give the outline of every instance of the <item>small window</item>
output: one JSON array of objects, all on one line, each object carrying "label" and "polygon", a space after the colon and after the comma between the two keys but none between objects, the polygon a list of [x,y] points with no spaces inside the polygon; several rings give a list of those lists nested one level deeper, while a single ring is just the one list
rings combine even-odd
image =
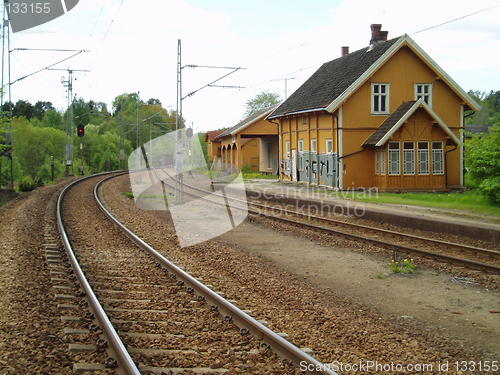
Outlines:
[{"label": "small window", "polygon": [[403,169],[405,175],[410,175],[415,174],[415,154],[414,143],[412,142],[404,142],[403,145],[404,168],[404,171]]},{"label": "small window", "polygon": [[425,175],[429,174],[429,143],[427,142],[418,142],[418,174]]},{"label": "small window", "polygon": [[332,139],[327,139],[326,142],[326,152],[329,153],[333,153],[333,143]]},{"label": "small window", "polygon": [[298,152],[303,152],[304,150],[304,141],[303,139],[299,139],[298,144]]},{"label": "small window", "polygon": [[317,152],[317,140],[315,139],[311,139],[311,152]]},{"label": "small window", "polygon": [[287,140],[285,146],[286,144],[285,148],[286,147],[285,149],[286,153],[286,159],[290,159],[290,142],[291,141]]},{"label": "small window", "polygon": [[376,150],[375,156],[376,170],[376,175],[385,175],[386,171],[386,150],[384,149],[378,149],[380,150]]},{"label": "small window", "polygon": [[442,142],[432,142],[432,162],[433,174],[444,174],[444,161],[443,146]]},{"label": "small window", "polygon": [[390,142],[389,145],[389,175],[399,175],[400,173],[400,147],[399,142]]},{"label": "small window", "polygon": [[372,83],[372,114],[389,114],[389,93],[390,85],[388,84],[376,83]]},{"label": "small window", "polygon": [[421,98],[423,98],[424,102],[430,106],[432,106],[432,84],[428,83],[421,83],[419,84],[415,84],[415,99],[417,100]]},{"label": "small window", "polygon": [[308,116],[303,116],[302,119],[302,123],[303,125],[307,125],[309,123],[308,119],[309,120]]}]

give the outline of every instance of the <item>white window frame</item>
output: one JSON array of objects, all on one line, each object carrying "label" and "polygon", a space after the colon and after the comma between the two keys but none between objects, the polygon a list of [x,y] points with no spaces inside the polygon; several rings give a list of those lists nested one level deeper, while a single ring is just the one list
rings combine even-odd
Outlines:
[{"label": "white window frame", "polygon": [[[403,143],[402,141],[403,147],[403,174],[406,175],[415,175],[415,143],[412,141],[404,141]],[[410,149],[405,147],[410,145],[411,143],[412,148]],[[410,159],[412,160],[407,160]]]},{"label": "white window frame", "polygon": [[381,175],[385,175],[386,173],[386,168],[387,164],[386,159],[386,150],[385,148],[380,150],[380,157],[381,155],[380,162],[380,173]]},{"label": "white window frame", "polygon": [[326,153],[333,153],[333,141],[330,137],[329,139],[326,139]]},{"label": "white window frame", "polygon": [[286,159],[290,160],[290,140],[286,140],[285,143]]},{"label": "white window frame", "polygon": [[[414,88],[415,94],[415,100],[417,100],[421,97],[423,97],[425,102],[432,108],[432,98],[433,84],[431,83],[416,83]],[[421,87],[422,92],[418,92],[419,87]],[[425,88],[427,88],[428,93],[425,93]]]},{"label": "white window frame", "polygon": [[376,174],[377,175],[385,175],[386,173],[386,157],[385,159],[386,154],[386,150],[384,149],[376,149],[375,154]]},{"label": "white window frame", "polygon": [[298,152],[303,152],[304,150],[304,141],[303,139],[299,139],[298,142]]},{"label": "white window frame", "polygon": [[312,138],[311,141],[311,152],[317,153],[317,140],[316,138]]},{"label": "white window frame", "polygon": [[[401,173],[401,151],[400,142],[389,142],[388,151],[388,174],[391,175],[400,175]],[[397,155],[397,161],[392,162],[392,157],[393,153]],[[399,148],[395,149],[391,149],[391,144],[397,144]],[[395,165],[397,166],[397,172],[393,172],[392,168],[394,164]]]},{"label": "white window frame", "polygon": [[302,116],[302,123],[303,125],[307,125],[309,123],[309,119],[308,116]]},{"label": "white window frame", "polygon": [[[444,175],[445,171],[444,160],[444,153],[443,142],[441,141],[432,141],[431,147],[432,153],[432,174],[435,175]],[[436,164],[435,159],[436,161],[436,155],[437,155],[440,154],[440,168],[435,168]],[[438,144],[440,144],[440,148],[435,148],[433,147]]]},{"label": "white window frame", "polygon": [[[370,98],[371,100],[371,113],[377,115],[381,114],[382,115],[390,113],[390,83],[371,83],[371,94]],[[385,99],[385,111],[380,110],[382,101],[380,100],[383,96]],[[378,110],[375,110],[375,102],[377,96],[378,108],[379,106]],[[381,93],[383,86],[385,89],[385,93]]]},{"label": "white window frame", "polygon": [[[429,175],[430,173],[430,151],[429,142],[425,141],[421,141],[417,142],[417,154],[418,158],[417,165],[417,173],[420,175]],[[420,148],[421,143],[422,144],[426,144],[427,148],[426,149]],[[425,157],[424,164],[422,164],[422,160],[424,159],[421,155],[425,155]],[[422,165],[426,167],[421,169]]]}]

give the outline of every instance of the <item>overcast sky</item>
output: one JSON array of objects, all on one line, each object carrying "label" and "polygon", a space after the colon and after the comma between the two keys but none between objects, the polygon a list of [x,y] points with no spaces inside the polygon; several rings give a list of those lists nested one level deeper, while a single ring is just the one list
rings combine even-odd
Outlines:
[{"label": "overcast sky", "polygon": [[[184,117],[199,131],[231,126],[238,122],[244,113],[246,101],[261,91],[278,92],[284,98],[284,78],[295,78],[288,81],[288,95],[300,86],[322,63],[339,57],[341,46],[346,45],[353,51],[367,46],[370,38],[370,23],[381,23],[391,38],[407,33],[449,74],[466,90],[472,89],[485,91],[500,90],[500,7],[420,33],[414,32],[499,4],[499,0],[465,1],[461,0],[419,1],[384,0],[372,1],[346,0],[81,0],[79,4],[64,16],[36,28],[13,34],[11,48],[58,48],[87,49],[91,51],[57,66],[61,68],[90,69],[91,73],[75,74],[74,94],[84,98],[109,103],[120,93],[140,91],[141,99],[159,98],[166,107],[175,108],[177,39],[182,39],[183,64],[238,66],[247,68],[224,79],[220,84],[244,86],[244,89],[207,88],[184,100]],[[64,72],[45,71],[12,86],[13,100],[51,100],[58,109],[66,106],[65,90],[60,81]],[[12,80],[64,58],[69,53],[14,51],[12,55]],[[184,68],[184,93],[188,93],[227,72],[223,70],[193,69]]]}]

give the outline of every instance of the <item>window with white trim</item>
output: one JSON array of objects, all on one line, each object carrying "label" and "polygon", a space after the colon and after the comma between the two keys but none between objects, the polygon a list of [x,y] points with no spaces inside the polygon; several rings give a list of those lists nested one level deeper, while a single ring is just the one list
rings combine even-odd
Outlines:
[{"label": "window with white trim", "polygon": [[375,153],[376,159],[375,157],[376,169],[376,175],[385,175],[386,171],[386,150],[384,149],[377,149]]},{"label": "window with white trim", "polygon": [[311,139],[311,152],[317,152],[317,140],[315,139]]},{"label": "window with white trim", "polygon": [[389,175],[399,175],[400,173],[400,146],[399,142],[390,142],[389,145],[389,152],[388,150],[389,155],[388,159],[389,165]]},{"label": "window with white trim", "polygon": [[375,159],[376,169],[375,173],[376,175],[380,175],[380,150],[376,150],[375,155]]},{"label": "window with white trim", "polygon": [[308,116],[303,116],[302,119],[302,123],[303,125],[307,125],[309,123],[308,119],[309,120]]},{"label": "window with white trim", "polygon": [[299,139],[298,142],[298,152],[303,152],[304,150],[304,141],[303,139]]},{"label": "window with white trim", "polygon": [[418,174],[422,175],[426,175],[429,174],[429,143],[427,142],[418,142]]},{"label": "window with white trim", "polygon": [[326,139],[326,152],[329,153],[333,153],[333,140],[331,139]]},{"label": "window with white trim", "polygon": [[443,143],[439,141],[437,142],[432,142],[432,173],[435,174],[444,174],[444,162]]},{"label": "window with white trim", "polygon": [[415,99],[417,100],[421,98],[423,98],[424,102],[430,106],[432,107],[432,84],[430,83],[417,83],[419,84],[415,84]]},{"label": "window with white trim", "polygon": [[286,158],[286,159],[290,159],[290,142],[288,139],[285,144]]},{"label": "window with white trim", "polygon": [[404,163],[403,174],[408,175],[416,174],[415,173],[415,146],[413,142],[403,142],[403,155]]},{"label": "window with white trim", "polygon": [[381,83],[372,83],[372,114],[389,114],[390,85]]}]

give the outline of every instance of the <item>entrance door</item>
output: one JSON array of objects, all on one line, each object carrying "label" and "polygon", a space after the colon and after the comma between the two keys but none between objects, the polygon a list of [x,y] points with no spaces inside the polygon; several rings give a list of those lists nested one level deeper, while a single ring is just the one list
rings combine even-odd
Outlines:
[{"label": "entrance door", "polygon": [[296,149],[292,149],[292,161],[291,165],[292,171],[292,181],[297,181],[297,153]]}]

